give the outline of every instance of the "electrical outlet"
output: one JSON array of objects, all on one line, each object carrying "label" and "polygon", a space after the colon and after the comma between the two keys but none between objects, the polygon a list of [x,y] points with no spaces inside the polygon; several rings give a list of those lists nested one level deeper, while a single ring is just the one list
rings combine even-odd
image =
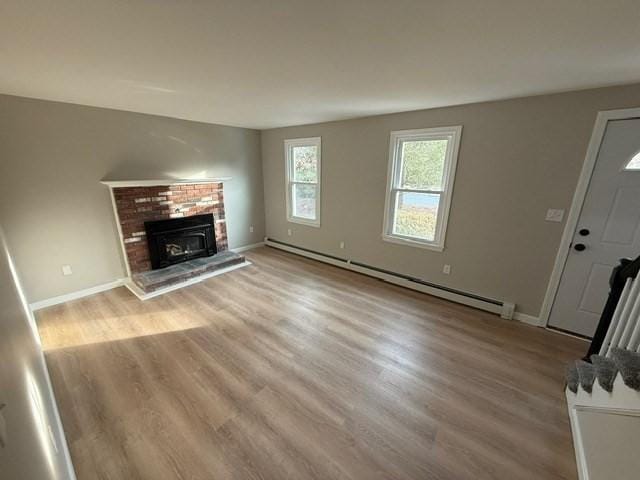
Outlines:
[{"label": "electrical outlet", "polygon": [[252,233],[254,232],[254,227],[252,226],[249,227],[249,232]]},{"label": "electrical outlet", "polygon": [[287,235],[290,236],[292,236],[292,230],[290,229],[287,230]]},{"label": "electrical outlet", "polygon": [[62,268],[62,273],[65,277],[66,276],[72,275],[73,271],[72,272],[72,267],[69,265],[63,265]]},{"label": "electrical outlet", "polygon": [[451,266],[449,264],[445,264],[443,267],[443,270],[442,270],[444,274],[449,275],[451,272]]},{"label": "electrical outlet", "polygon": [[564,210],[562,209],[548,209],[546,215],[545,219],[546,221],[555,222],[562,222],[564,215]]},{"label": "electrical outlet", "polygon": [[344,249],[345,247],[345,242],[343,241],[341,241],[339,245],[340,249]]}]

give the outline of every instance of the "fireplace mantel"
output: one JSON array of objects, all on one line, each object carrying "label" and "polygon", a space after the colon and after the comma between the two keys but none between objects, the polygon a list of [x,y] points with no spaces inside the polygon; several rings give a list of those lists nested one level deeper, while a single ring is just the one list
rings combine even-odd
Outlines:
[{"label": "fireplace mantel", "polygon": [[205,177],[207,178],[189,179],[177,179],[173,178],[149,180],[102,180],[101,183],[112,188],[148,186],[158,186],[181,185],[206,184],[217,183],[222,183],[231,180],[231,177]]}]

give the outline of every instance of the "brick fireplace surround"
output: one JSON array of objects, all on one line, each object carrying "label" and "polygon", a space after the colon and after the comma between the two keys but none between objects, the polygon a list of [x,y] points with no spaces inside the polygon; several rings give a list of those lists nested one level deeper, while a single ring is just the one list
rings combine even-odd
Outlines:
[{"label": "brick fireplace surround", "polygon": [[120,187],[113,188],[115,206],[124,244],[124,248],[131,274],[140,273],[151,269],[144,222],[210,213],[214,214],[217,251],[221,252],[228,249],[227,234],[222,183],[212,183]]}]

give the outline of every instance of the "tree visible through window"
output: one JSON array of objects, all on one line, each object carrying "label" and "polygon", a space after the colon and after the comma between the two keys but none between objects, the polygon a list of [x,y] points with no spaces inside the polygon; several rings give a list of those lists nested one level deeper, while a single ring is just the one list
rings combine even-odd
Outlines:
[{"label": "tree visible through window", "polygon": [[455,165],[455,160],[461,127],[453,127],[410,131],[392,132],[391,139],[390,175],[387,199],[385,238],[389,240],[400,240],[412,244],[416,243],[442,250],[444,242],[444,234]]},{"label": "tree visible through window", "polygon": [[287,213],[289,221],[311,225],[319,227],[320,191],[320,163],[321,157],[320,138],[310,138],[306,139],[285,140],[285,151],[287,167]]}]

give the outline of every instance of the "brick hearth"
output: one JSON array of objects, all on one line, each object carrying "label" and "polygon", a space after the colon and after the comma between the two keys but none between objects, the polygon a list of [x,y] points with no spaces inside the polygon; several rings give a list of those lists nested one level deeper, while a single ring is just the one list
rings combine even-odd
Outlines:
[{"label": "brick hearth", "polygon": [[223,183],[207,183],[202,184],[151,186],[119,187],[113,189],[114,197],[129,267],[132,274],[147,271],[151,269],[144,222],[209,213],[214,214],[217,251],[221,252],[228,249],[223,193]]}]

